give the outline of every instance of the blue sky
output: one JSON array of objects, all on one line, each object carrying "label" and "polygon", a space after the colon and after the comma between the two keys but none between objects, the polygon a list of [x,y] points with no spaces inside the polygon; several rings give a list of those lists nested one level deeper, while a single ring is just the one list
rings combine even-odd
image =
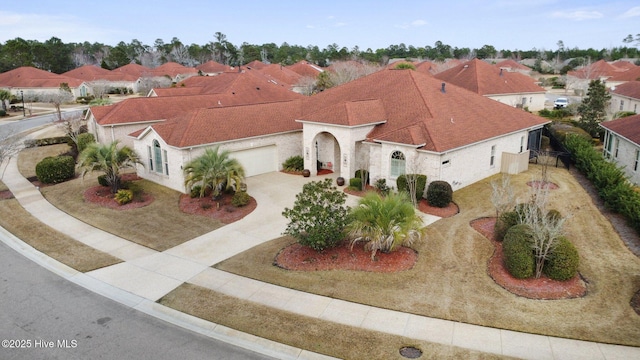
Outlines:
[{"label": "blue sky", "polygon": [[321,49],[333,43],[351,49],[357,45],[361,50],[382,48],[401,43],[418,47],[431,46],[437,41],[456,47],[480,48],[484,45],[493,45],[496,49],[523,50],[539,49],[556,50],[559,39],[569,48],[596,49],[623,46],[622,38],[640,33],[640,5],[639,1],[547,0],[373,1],[332,0],[314,1],[303,0],[289,1],[270,0],[233,2],[194,0],[172,1],[122,0],[97,1],[33,0],[28,2],[10,1],[0,6],[0,42],[19,37],[32,40],[44,41],[55,35],[64,42],[99,42],[111,45],[136,39],[151,46],[158,37],[169,43],[174,36],[186,44],[206,44],[214,39],[214,32],[222,32],[232,44],[238,46],[245,42],[252,44],[274,43],[280,45],[284,42],[294,45],[318,45]]}]

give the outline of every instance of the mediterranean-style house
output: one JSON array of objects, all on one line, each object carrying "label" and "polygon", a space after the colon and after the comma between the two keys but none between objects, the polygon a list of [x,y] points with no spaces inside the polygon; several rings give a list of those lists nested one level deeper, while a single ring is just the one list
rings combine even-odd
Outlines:
[{"label": "mediterranean-style house", "polygon": [[532,111],[536,111],[544,109],[546,90],[536,84],[534,79],[519,72],[513,72],[506,68],[497,67],[479,59],[473,59],[473,60],[463,63],[453,68],[443,71],[434,75],[437,79],[454,84],[496,101],[515,107],[523,108],[527,108]]},{"label": "mediterranean-style house", "polygon": [[612,113],[625,112],[633,112],[637,114],[640,109],[640,81],[629,81],[616,86],[612,86],[610,89],[611,98],[610,107]]},{"label": "mediterranean-style house", "polygon": [[[239,105],[203,106],[162,117],[163,121],[135,120],[135,106],[109,112],[131,111],[118,117],[131,128],[139,127],[129,134],[135,150],[146,159],[144,168],[138,167],[138,175],[178,191],[186,192],[183,170],[186,163],[199,156],[208,148],[218,146],[231,152],[231,156],[238,159],[245,169],[247,176],[281,170],[283,161],[292,156],[303,155],[305,167],[315,175],[319,169],[328,169],[347,179],[353,177],[357,169],[369,169],[371,180],[384,179],[393,187],[399,174],[418,173],[427,175],[428,181],[445,180],[458,189],[500,172],[517,173],[527,169],[530,150],[539,149],[542,128],[548,121],[540,117],[498,102],[416,71],[386,69],[309,97]],[[169,98],[145,98],[168,104],[190,96]],[[90,129],[95,131],[105,125],[98,115]],[[118,131],[116,138],[123,139],[125,131]],[[100,135],[97,140],[103,141],[106,135]]]},{"label": "mediterranean-style house", "polygon": [[91,93],[91,86],[83,80],[50,72],[32,67],[24,66],[0,74],[0,89],[7,90],[17,97],[23,96],[34,96],[40,93],[45,94],[58,92],[62,83],[64,83],[68,85],[74,97],[86,96]]},{"label": "mediterranean-style house", "polygon": [[603,151],[606,158],[623,167],[623,170],[633,184],[640,185],[640,114],[609,121],[602,122],[600,126],[605,129],[605,138]]}]

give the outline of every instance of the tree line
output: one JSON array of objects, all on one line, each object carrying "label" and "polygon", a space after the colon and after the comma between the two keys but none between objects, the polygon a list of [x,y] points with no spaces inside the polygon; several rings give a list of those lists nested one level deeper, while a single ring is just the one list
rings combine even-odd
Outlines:
[{"label": "tree line", "polygon": [[224,33],[216,32],[208,44],[186,44],[176,37],[167,42],[158,38],[151,46],[136,39],[126,42],[122,41],[113,46],[97,42],[65,43],[55,36],[43,42],[23,39],[19,37],[0,43],[0,72],[4,72],[23,66],[31,66],[59,74],[84,65],[98,65],[107,69],[113,69],[131,63],[135,63],[153,68],[168,62],[173,62],[192,67],[212,60],[225,65],[235,66],[243,65],[255,60],[266,63],[288,65],[304,60],[323,67],[337,61],[353,60],[364,61],[385,65],[391,59],[397,58],[439,61],[452,58],[459,59],[472,59],[511,58],[516,60],[527,59],[536,59],[559,63],[569,59],[575,59],[571,67],[579,66],[585,63],[581,59],[614,61],[623,58],[639,58],[640,34],[622,39],[622,46],[599,50],[593,49],[565,48],[564,43],[559,41],[555,50],[543,49],[519,50],[497,50],[493,45],[485,45],[479,48],[455,47],[436,40],[433,46],[428,45],[421,47],[401,43],[374,50],[370,48],[363,50],[356,46],[350,49],[334,43],[322,48],[312,45],[307,46],[291,45],[285,42],[280,45],[269,43],[258,45],[244,42],[240,45],[231,44]]}]

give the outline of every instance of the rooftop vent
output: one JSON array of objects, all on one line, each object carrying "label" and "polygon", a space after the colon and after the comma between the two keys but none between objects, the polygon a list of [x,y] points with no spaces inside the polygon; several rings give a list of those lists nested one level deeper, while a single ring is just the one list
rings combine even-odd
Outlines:
[{"label": "rooftop vent", "polygon": [[442,93],[446,93],[445,84],[446,86],[445,82],[442,82],[441,87],[441,91]]}]

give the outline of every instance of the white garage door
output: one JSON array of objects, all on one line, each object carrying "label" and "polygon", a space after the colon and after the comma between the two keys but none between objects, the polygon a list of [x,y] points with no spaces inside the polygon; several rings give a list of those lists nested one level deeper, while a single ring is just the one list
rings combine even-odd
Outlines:
[{"label": "white garage door", "polygon": [[238,160],[244,168],[246,177],[257,175],[269,172],[278,171],[277,156],[277,147],[274,145],[262,147],[232,152],[230,156]]}]

